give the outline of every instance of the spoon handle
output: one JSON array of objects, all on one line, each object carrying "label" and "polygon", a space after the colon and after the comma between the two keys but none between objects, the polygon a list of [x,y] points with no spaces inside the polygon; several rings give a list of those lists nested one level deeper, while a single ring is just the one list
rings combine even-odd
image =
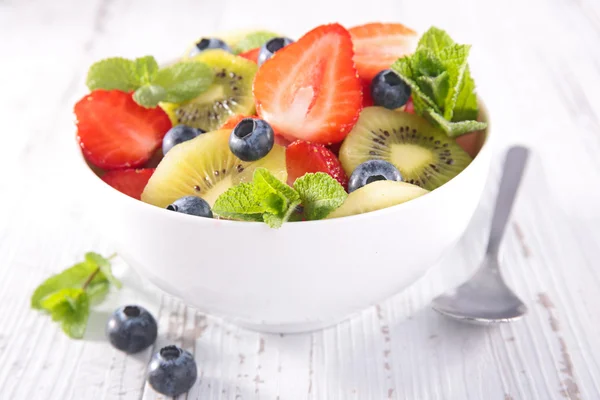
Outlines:
[{"label": "spoon handle", "polygon": [[529,151],[526,147],[516,146],[509,149],[506,155],[500,184],[493,216],[489,240],[486,252],[488,256],[496,257],[498,253],[500,244],[504,233],[522,176],[529,156]]}]

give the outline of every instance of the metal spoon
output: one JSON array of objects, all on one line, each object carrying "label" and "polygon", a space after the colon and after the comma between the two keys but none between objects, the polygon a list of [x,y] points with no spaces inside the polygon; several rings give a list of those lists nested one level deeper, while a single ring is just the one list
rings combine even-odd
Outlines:
[{"label": "metal spoon", "polygon": [[488,244],[484,260],[472,278],[455,289],[434,299],[432,308],[442,314],[457,320],[475,324],[486,325],[501,322],[509,322],[521,318],[527,311],[527,307],[512,291],[503,280],[499,268],[498,254],[500,245],[529,154],[529,150],[523,147],[516,146],[509,149],[506,156],[490,232]]}]

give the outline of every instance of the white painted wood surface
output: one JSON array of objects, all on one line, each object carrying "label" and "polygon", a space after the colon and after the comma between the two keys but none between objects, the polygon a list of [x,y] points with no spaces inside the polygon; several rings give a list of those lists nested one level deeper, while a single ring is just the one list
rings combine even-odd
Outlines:
[{"label": "white painted wood surface", "polygon": [[[103,338],[103,323],[114,305],[135,301],[151,308],[159,318],[160,337],[156,347],[173,342],[195,352],[201,375],[186,399],[600,399],[600,152],[600,3],[596,0],[514,0],[494,1],[372,0],[368,2],[282,1],[225,1],[93,0],[86,1],[0,0],[0,123],[3,147],[0,162],[0,399],[160,399],[143,381],[150,350],[128,357],[111,348]],[[265,26],[294,37],[320,23],[337,21],[350,25],[376,20],[397,20],[422,31],[433,23],[448,30],[459,41],[473,44],[471,65],[481,94],[491,110],[494,137],[498,151],[511,143],[525,143],[535,150],[503,247],[503,267],[508,281],[530,306],[530,314],[522,322],[490,329],[458,325],[436,315],[428,305],[433,296],[465,279],[480,260],[498,178],[499,167],[493,168],[489,187],[465,237],[447,258],[407,291],[333,328],[305,335],[260,335],[195,312],[179,302],[156,292],[123,265],[119,265],[126,287],[92,315],[87,340],[70,341],[47,318],[29,310],[29,294],[48,275],[76,261],[87,249],[111,253],[110,240],[93,234],[78,204],[86,199],[72,176],[70,147],[73,142],[71,106],[84,92],[83,80],[90,62],[110,55],[136,56],[152,54],[165,61],[178,54],[191,40],[204,33],[250,26]]]}]

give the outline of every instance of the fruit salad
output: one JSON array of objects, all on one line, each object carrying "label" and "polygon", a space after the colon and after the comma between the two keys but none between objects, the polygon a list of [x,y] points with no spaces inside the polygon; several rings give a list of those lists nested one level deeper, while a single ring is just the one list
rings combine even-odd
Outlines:
[{"label": "fruit salad", "polygon": [[335,23],[316,27],[298,39],[267,31],[257,31],[233,37],[204,37],[194,42],[176,63],[160,66],[151,55],[131,60],[118,57],[101,60],[91,66],[86,80],[90,92],[76,104],[77,138],[84,156],[105,183],[129,196],[155,206],[199,217],[264,222],[275,228],[288,221],[303,221],[343,217],[377,210],[415,199],[447,183],[468,166],[478,149],[468,144],[483,133],[487,124],[480,119],[474,81],[468,66],[469,45],[456,44],[444,30],[433,27],[421,35],[400,23],[370,23],[348,29]]}]

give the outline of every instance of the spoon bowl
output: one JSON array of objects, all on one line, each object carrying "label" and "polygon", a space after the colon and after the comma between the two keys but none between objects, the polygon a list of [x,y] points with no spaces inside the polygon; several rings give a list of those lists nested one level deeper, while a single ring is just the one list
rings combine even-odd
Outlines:
[{"label": "spoon bowl", "polygon": [[432,306],[434,310],[446,316],[464,322],[483,325],[515,321],[527,313],[527,307],[513,292],[507,285],[501,275],[498,258],[499,248],[510,214],[529,154],[528,149],[517,146],[511,148],[507,153],[493,217],[489,240],[484,261],[473,276],[469,280],[453,290],[434,299]]}]

